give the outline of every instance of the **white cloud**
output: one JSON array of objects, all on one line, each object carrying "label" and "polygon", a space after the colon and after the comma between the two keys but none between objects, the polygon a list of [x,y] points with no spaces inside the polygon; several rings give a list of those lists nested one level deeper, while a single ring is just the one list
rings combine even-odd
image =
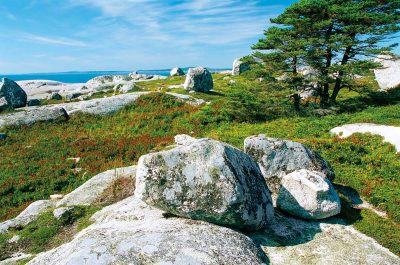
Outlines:
[{"label": "white cloud", "polygon": [[64,38],[50,37],[38,35],[30,34],[22,34],[22,36],[20,36],[20,40],[36,42],[45,44],[56,45],[66,46],[77,47],[85,47],[88,45],[87,44],[81,41],[72,39]]}]

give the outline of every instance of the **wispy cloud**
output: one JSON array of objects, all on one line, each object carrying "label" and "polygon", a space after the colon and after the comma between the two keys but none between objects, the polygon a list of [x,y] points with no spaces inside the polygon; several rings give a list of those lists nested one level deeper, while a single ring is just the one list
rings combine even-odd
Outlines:
[{"label": "wispy cloud", "polygon": [[22,34],[22,36],[20,36],[20,40],[36,42],[45,44],[54,45],[66,46],[77,47],[86,47],[89,46],[85,43],[81,41],[72,39],[65,38],[51,37],[44,36],[31,34]]}]

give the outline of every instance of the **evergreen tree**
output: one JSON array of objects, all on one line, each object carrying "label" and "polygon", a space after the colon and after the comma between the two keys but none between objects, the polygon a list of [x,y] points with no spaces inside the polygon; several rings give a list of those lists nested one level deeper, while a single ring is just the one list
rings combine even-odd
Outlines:
[{"label": "evergreen tree", "polygon": [[[391,50],[395,45],[384,46],[384,42],[400,30],[399,24],[400,20],[400,0],[301,0],[285,10],[285,12],[276,18],[270,21],[278,26],[265,30],[265,38],[260,40],[253,48],[259,50],[272,50],[273,57],[269,56],[265,57],[274,63],[291,61],[292,65],[297,64],[296,69],[300,66],[313,68],[318,73],[315,77],[317,82],[322,105],[326,104],[328,100],[335,101],[341,89],[352,85],[354,74],[361,74],[376,66],[371,59],[380,54]],[[288,69],[288,64],[279,64],[284,68]]]}]

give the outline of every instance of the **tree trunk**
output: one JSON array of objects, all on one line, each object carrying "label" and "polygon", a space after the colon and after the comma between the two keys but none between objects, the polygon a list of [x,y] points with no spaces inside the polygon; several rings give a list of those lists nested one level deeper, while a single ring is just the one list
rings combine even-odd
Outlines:
[{"label": "tree trunk", "polygon": [[300,106],[301,96],[297,93],[294,94],[290,96],[293,98],[294,102],[294,107],[296,111],[300,111]]},{"label": "tree trunk", "polygon": [[[328,78],[329,68],[331,67],[333,56],[332,51],[332,49],[328,44],[325,57],[326,60],[325,67],[321,72],[325,80],[324,81],[323,87],[321,95],[321,100],[320,104],[322,107],[326,106],[329,100],[329,85]],[[325,38],[326,43],[329,43],[333,30],[333,24],[331,24],[327,31]]]}]

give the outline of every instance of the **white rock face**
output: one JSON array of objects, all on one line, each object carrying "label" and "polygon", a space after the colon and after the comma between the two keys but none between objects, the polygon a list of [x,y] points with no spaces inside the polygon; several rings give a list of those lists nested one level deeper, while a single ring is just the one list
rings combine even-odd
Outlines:
[{"label": "white rock face", "polygon": [[338,135],[343,138],[346,138],[350,136],[355,133],[369,133],[379,135],[383,137],[385,142],[388,142],[392,144],[396,147],[397,152],[400,152],[400,127],[380,125],[374,124],[362,123],[357,124],[349,124],[334,128],[330,132]]},{"label": "white rock face", "polygon": [[186,79],[184,85],[184,89],[188,91],[203,92],[207,92],[213,89],[213,79],[211,74],[206,68],[200,67],[196,67],[198,68],[190,68],[187,74]]},{"label": "white rock face", "polygon": [[23,110],[16,112],[11,113],[2,115],[0,115],[0,128],[4,126],[10,126],[31,125],[38,122],[60,121],[64,121],[68,119],[68,115],[65,109],[61,107],[53,107],[49,109],[43,108]]},{"label": "white rock face", "polygon": [[131,178],[134,180],[136,176],[136,166],[130,166],[132,167],[121,168],[110,170],[99,174],[93,177],[86,182],[78,188],[68,194],[64,196],[64,198],[56,202],[57,207],[64,206],[87,206],[93,204],[112,183],[116,180],[122,178]]},{"label": "white rock face", "polygon": [[242,62],[241,58],[238,58],[234,60],[233,65],[232,71],[232,75],[239,75],[246,71],[248,71],[250,69],[249,65],[248,65],[243,62]]},{"label": "white rock face", "polygon": [[79,92],[83,93],[84,89],[83,88],[85,84],[83,83],[73,83],[69,84],[56,81],[48,80],[29,80],[25,81],[19,81],[17,82],[21,87],[27,94],[29,99],[45,99],[49,97],[53,93],[58,93],[63,95],[75,93]]},{"label": "white rock face", "polygon": [[147,205],[134,197],[131,197],[114,205],[108,206],[91,218],[97,222],[83,230],[70,242],[50,251],[40,254],[27,264],[34,265],[78,265],[139,264],[203,264],[207,265],[220,264],[264,264],[263,254],[248,237],[238,232],[222,227],[204,222],[177,218],[163,218],[163,212]]},{"label": "white rock face", "polygon": [[258,164],[270,190],[275,203],[280,189],[282,177],[294,171],[302,169],[307,169],[313,171],[319,172],[331,180],[334,178],[334,172],[327,162],[318,154],[299,143],[291,141],[272,138],[269,138],[264,135],[260,135],[256,136],[252,136],[245,139],[244,146],[245,153],[249,154]]},{"label": "white rock face", "polygon": [[268,189],[257,165],[250,157],[238,149],[223,143],[209,139],[194,139],[189,136],[178,136],[176,141],[178,146],[170,150],[146,155],[139,158],[136,183],[136,195],[145,202],[151,205],[175,215],[199,220],[203,220],[217,224],[251,230],[257,230],[270,223],[273,217],[273,207]]},{"label": "white rock face", "polygon": [[181,76],[185,75],[184,71],[180,68],[176,67],[177,68],[173,68],[170,72],[170,76]]},{"label": "white rock face", "polygon": [[34,220],[41,214],[47,210],[54,206],[54,201],[48,200],[41,200],[35,202],[31,204],[22,212],[15,218],[10,220],[8,220],[2,223],[0,223],[0,235],[1,233],[5,233],[11,228],[16,228],[25,226]]},{"label": "white rock face", "polygon": [[301,170],[295,171],[283,177],[281,182],[281,186],[277,200],[277,207],[286,212],[305,219],[322,219],[330,217],[340,213],[341,207],[339,197],[328,179],[314,172],[303,169]]},{"label": "white rock face", "polygon": [[386,91],[397,87],[400,86],[400,59],[398,58],[394,58],[390,56],[386,55],[380,55],[375,61],[380,63],[382,64],[382,68],[376,69],[374,70],[375,76],[380,88],[382,91]]}]

